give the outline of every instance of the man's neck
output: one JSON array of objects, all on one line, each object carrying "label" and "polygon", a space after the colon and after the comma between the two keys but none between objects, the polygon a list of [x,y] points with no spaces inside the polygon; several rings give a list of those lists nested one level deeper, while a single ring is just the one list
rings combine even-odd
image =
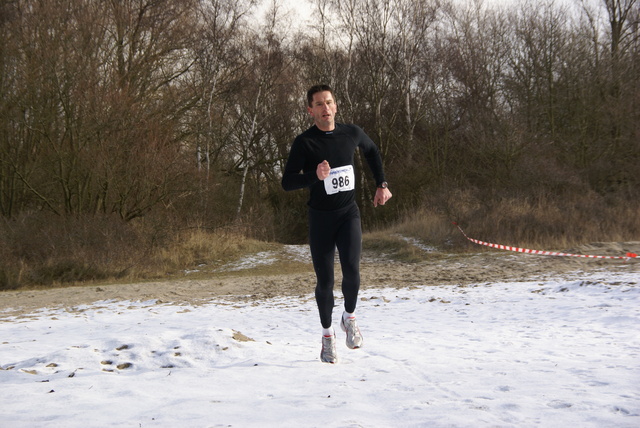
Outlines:
[{"label": "man's neck", "polygon": [[326,132],[330,132],[334,131],[336,127],[334,122],[332,125],[323,126],[317,123],[316,122],[316,127],[321,131]]}]

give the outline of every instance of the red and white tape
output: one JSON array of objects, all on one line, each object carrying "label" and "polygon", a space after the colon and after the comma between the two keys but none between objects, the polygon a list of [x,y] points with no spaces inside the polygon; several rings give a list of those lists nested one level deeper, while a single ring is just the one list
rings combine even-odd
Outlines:
[{"label": "red and white tape", "polygon": [[575,254],[538,250],[534,250],[485,242],[468,237],[459,225],[455,222],[452,222],[468,240],[477,244],[499,249],[504,250],[523,253],[550,256],[579,257],[584,258],[607,259],[619,259],[628,260],[632,258],[637,258],[637,254],[630,252],[626,253],[626,256],[612,256],[590,255]]}]

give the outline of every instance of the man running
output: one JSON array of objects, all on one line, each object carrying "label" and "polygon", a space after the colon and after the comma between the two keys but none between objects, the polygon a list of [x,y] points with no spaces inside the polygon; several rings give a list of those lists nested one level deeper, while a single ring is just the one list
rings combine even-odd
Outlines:
[{"label": "man running", "polygon": [[377,186],[373,203],[383,205],[392,197],[385,180],[380,153],[373,141],[356,125],[336,123],[337,106],[331,87],[317,84],[307,91],[308,112],[314,120],[314,125],[296,138],[292,145],[282,179],[282,186],[287,191],[308,187],[310,191],[309,205],[309,244],[317,280],[315,295],[323,331],[321,361],[329,363],[337,363],[335,331],[332,326],[332,314],[334,303],[334,256],[337,247],[343,276],[342,289],[344,300],[344,312],[341,318],[341,327],[347,334],[346,343],[348,348],[355,349],[362,347],[363,340],[354,315],[360,283],[359,265],[362,247],[362,235],[359,209],[355,201],[355,182],[354,161],[355,149],[360,148],[374,176]]}]

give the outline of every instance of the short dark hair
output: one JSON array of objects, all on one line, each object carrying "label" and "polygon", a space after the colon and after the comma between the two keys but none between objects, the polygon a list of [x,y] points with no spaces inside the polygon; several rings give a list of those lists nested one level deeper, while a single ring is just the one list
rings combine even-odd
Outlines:
[{"label": "short dark hair", "polygon": [[312,106],[313,98],[314,94],[320,92],[329,91],[334,97],[333,90],[329,85],[323,84],[318,84],[320,85],[315,85],[310,88],[307,92],[307,98],[308,106],[310,107]]}]

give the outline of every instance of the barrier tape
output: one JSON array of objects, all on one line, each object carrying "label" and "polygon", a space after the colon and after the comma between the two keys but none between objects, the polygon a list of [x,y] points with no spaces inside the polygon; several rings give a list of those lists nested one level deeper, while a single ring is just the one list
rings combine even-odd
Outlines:
[{"label": "barrier tape", "polygon": [[468,240],[476,244],[482,245],[503,250],[523,253],[550,256],[578,257],[583,258],[610,259],[619,259],[628,260],[632,258],[637,258],[637,254],[630,252],[626,253],[626,256],[611,256],[589,255],[574,254],[539,250],[535,250],[490,243],[478,240],[468,237],[459,225],[455,222],[452,222]]}]

